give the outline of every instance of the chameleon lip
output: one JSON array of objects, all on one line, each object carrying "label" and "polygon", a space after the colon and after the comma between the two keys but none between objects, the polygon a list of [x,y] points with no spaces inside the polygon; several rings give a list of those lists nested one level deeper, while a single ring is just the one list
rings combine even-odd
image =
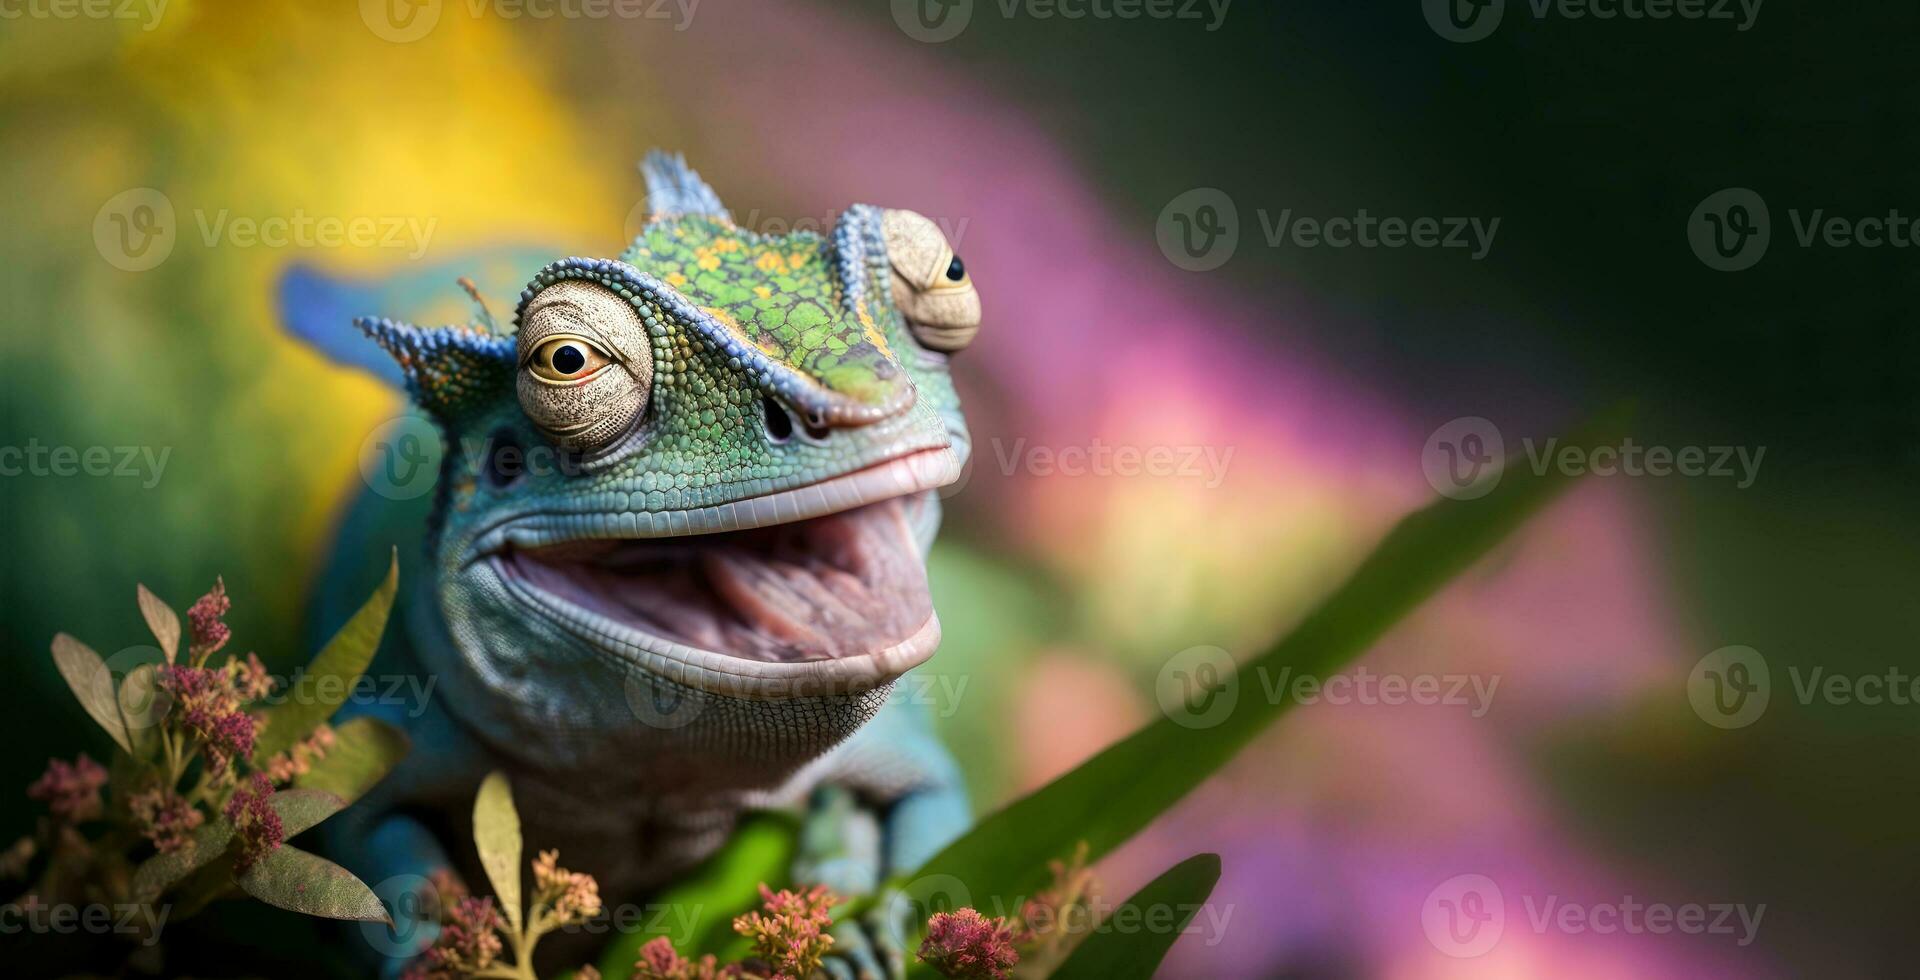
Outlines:
[{"label": "chameleon lip", "polygon": [[625,539],[699,535],[763,527],[822,516],[890,498],[910,495],[948,485],[960,478],[961,464],[949,442],[932,447],[917,449],[828,480],[719,505],[662,512],[629,511],[603,514],[540,512],[512,516],[477,535],[468,551],[470,563],[484,561],[508,549],[526,549],[585,539]]},{"label": "chameleon lip", "polygon": [[739,529],[705,534],[610,538],[586,537],[523,548],[507,546],[484,563],[521,604],[602,651],[699,689],[749,698],[785,698],[849,693],[882,685],[931,656],[940,638],[915,529],[932,501],[928,491],[951,478],[953,455],[944,450],[913,454],[809,487],[740,503]]}]

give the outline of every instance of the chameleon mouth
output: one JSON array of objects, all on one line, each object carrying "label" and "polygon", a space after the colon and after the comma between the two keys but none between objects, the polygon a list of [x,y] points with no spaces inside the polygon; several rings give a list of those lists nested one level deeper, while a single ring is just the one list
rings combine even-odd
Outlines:
[{"label": "chameleon mouth", "polygon": [[919,497],[897,497],[822,516],[754,529],[679,537],[578,541],[504,552],[498,560],[511,579],[620,627],[683,646],[761,663],[794,663],[859,657],[899,646],[927,624],[933,613],[923,561],[913,534],[910,510],[924,504]]},{"label": "chameleon mouth", "polygon": [[960,477],[959,461],[948,446],[912,452],[827,481],[699,510],[651,516],[653,534],[634,534],[623,514],[615,525],[628,533],[610,536],[607,528],[544,528],[528,521],[497,529],[486,537],[482,560],[508,594],[524,608],[602,651],[662,677],[714,693],[760,700],[871,691],[931,657],[941,639],[920,549],[938,512],[932,492]]}]

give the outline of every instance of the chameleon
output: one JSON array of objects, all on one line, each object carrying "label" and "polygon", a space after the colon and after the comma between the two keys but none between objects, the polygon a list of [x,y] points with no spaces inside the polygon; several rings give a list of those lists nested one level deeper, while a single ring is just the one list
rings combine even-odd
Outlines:
[{"label": "chameleon", "polygon": [[[924,561],[941,519],[939,490],[957,479],[972,447],[948,367],[981,326],[980,296],[936,222],[912,211],[854,204],[824,233],[761,234],[741,227],[682,156],[652,151],[641,165],[647,186],[645,225],[618,259],[567,257],[544,266],[520,294],[510,329],[500,329],[483,303],[470,323],[430,328],[374,315],[354,322],[396,362],[413,403],[444,443],[429,510],[365,494],[350,507],[313,610],[316,629],[336,627],[364,592],[364,557],[409,534],[419,539],[372,673],[415,672],[436,682],[424,706],[348,705],[403,726],[413,749],[385,780],[325,829],[324,848],[388,899],[451,867],[474,791],[487,771],[504,771],[521,803],[525,839],[597,878],[610,900],[657,892],[721,848],[746,812],[774,808],[800,816],[793,880],[862,896],[923,863],[970,824],[962,774],[923,709],[889,694],[895,680],[933,655],[941,638]],[[827,971],[834,977],[901,977],[907,953],[898,903],[876,902],[865,919],[837,924]],[[390,968],[425,943],[387,950]]]}]

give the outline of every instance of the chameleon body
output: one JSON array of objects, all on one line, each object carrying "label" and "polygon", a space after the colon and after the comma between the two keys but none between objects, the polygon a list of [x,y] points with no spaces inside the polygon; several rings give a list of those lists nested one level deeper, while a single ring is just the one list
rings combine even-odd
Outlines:
[{"label": "chameleon body", "polygon": [[[357,324],[393,356],[419,409],[438,426],[446,444],[431,511],[367,495],[353,507],[314,619],[321,630],[343,621],[366,559],[412,525],[426,546],[403,566],[404,592],[374,673],[416,672],[435,682],[427,704],[361,706],[407,727],[414,744],[406,760],[361,803],[326,827],[334,855],[391,899],[466,851],[463,818],[481,774],[499,768],[512,779],[530,846],[561,848],[568,865],[597,876],[610,902],[631,900],[669,883],[721,847],[745,810],[786,806],[803,814],[795,878],[859,895],[916,866],[963,830],[970,816],[957,770],[921,710],[888,695],[895,678],[932,655],[940,633],[927,593],[923,557],[939,523],[937,488],[956,479],[970,448],[947,360],[978,328],[979,304],[962,265],[929,220],[911,213],[855,204],[828,234],[758,235],[736,226],[712,190],[679,158],[653,153],[645,163],[651,218],[619,260],[567,258],[546,266],[521,294],[511,334],[480,324],[428,329],[374,317]],[[900,974],[902,932],[881,913],[836,931],[835,976]],[[425,939],[386,952],[399,963]]]}]

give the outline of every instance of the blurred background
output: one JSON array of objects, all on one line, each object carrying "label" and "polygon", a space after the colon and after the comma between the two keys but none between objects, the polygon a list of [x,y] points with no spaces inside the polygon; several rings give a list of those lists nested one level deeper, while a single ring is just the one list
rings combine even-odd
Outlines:
[{"label": "blurred background", "polygon": [[[182,607],[224,574],[237,638],[282,671],[307,659],[301,612],[372,435],[404,406],[396,390],[289,335],[284,290],[318,277],[409,308],[343,309],[457,323],[469,310],[452,277],[473,274],[504,312],[534,257],[616,256],[638,221],[638,157],[654,145],[685,151],[749,230],[826,226],[852,201],[917,209],[945,226],[986,299],[987,326],[955,366],[977,447],[931,564],[947,642],[921,680],[985,810],[1043,783],[1156,715],[1176,664],[1257,654],[1333,587],[1399,516],[1433,498],[1466,431],[1524,454],[1620,398],[1636,400],[1635,445],[1730,456],[1728,472],[1592,477],[1359,661],[1374,676],[1467,682],[1463,696],[1410,705],[1327,696],[1290,714],[1227,771],[1099,868],[1117,898],[1196,849],[1222,852],[1221,928],[1184,937],[1165,972],[1191,977],[1872,976],[1905,972],[1920,875],[1916,627],[1920,627],[1920,340],[1915,331],[1914,157],[1920,136],[1915,9],[1703,4],[1697,16],[1597,18],[1598,7],[1394,3],[654,2],[457,0],[263,3],[155,0],[80,9],[20,0],[0,28],[0,281],[6,446],[23,450],[0,482],[0,636],[9,657],[0,786],[24,787],[52,756],[106,749],[50,665],[48,639],[66,629],[105,653],[142,643],[136,580]],[[234,963],[320,962],[322,933],[287,913],[235,905],[193,925],[236,949]],[[1469,958],[1430,925],[1461,875],[1485,876],[1504,895],[1505,929]],[[1701,659],[1730,645],[1752,648],[1771,682],[1761,710],[1729,718],[1703,697]],[[1340,244],[1299,224],[1365,216],[1465,229],[1421,244]],[[1720,930],[1598,925],[1634,905],[1736,910]],[[110,447],[118,475],[66,475],[17,464],[53,447]],[[7,790],[0,837],[26,832],[35,810]],[[1542,911],[1583,908],[1585,927]]]}]

